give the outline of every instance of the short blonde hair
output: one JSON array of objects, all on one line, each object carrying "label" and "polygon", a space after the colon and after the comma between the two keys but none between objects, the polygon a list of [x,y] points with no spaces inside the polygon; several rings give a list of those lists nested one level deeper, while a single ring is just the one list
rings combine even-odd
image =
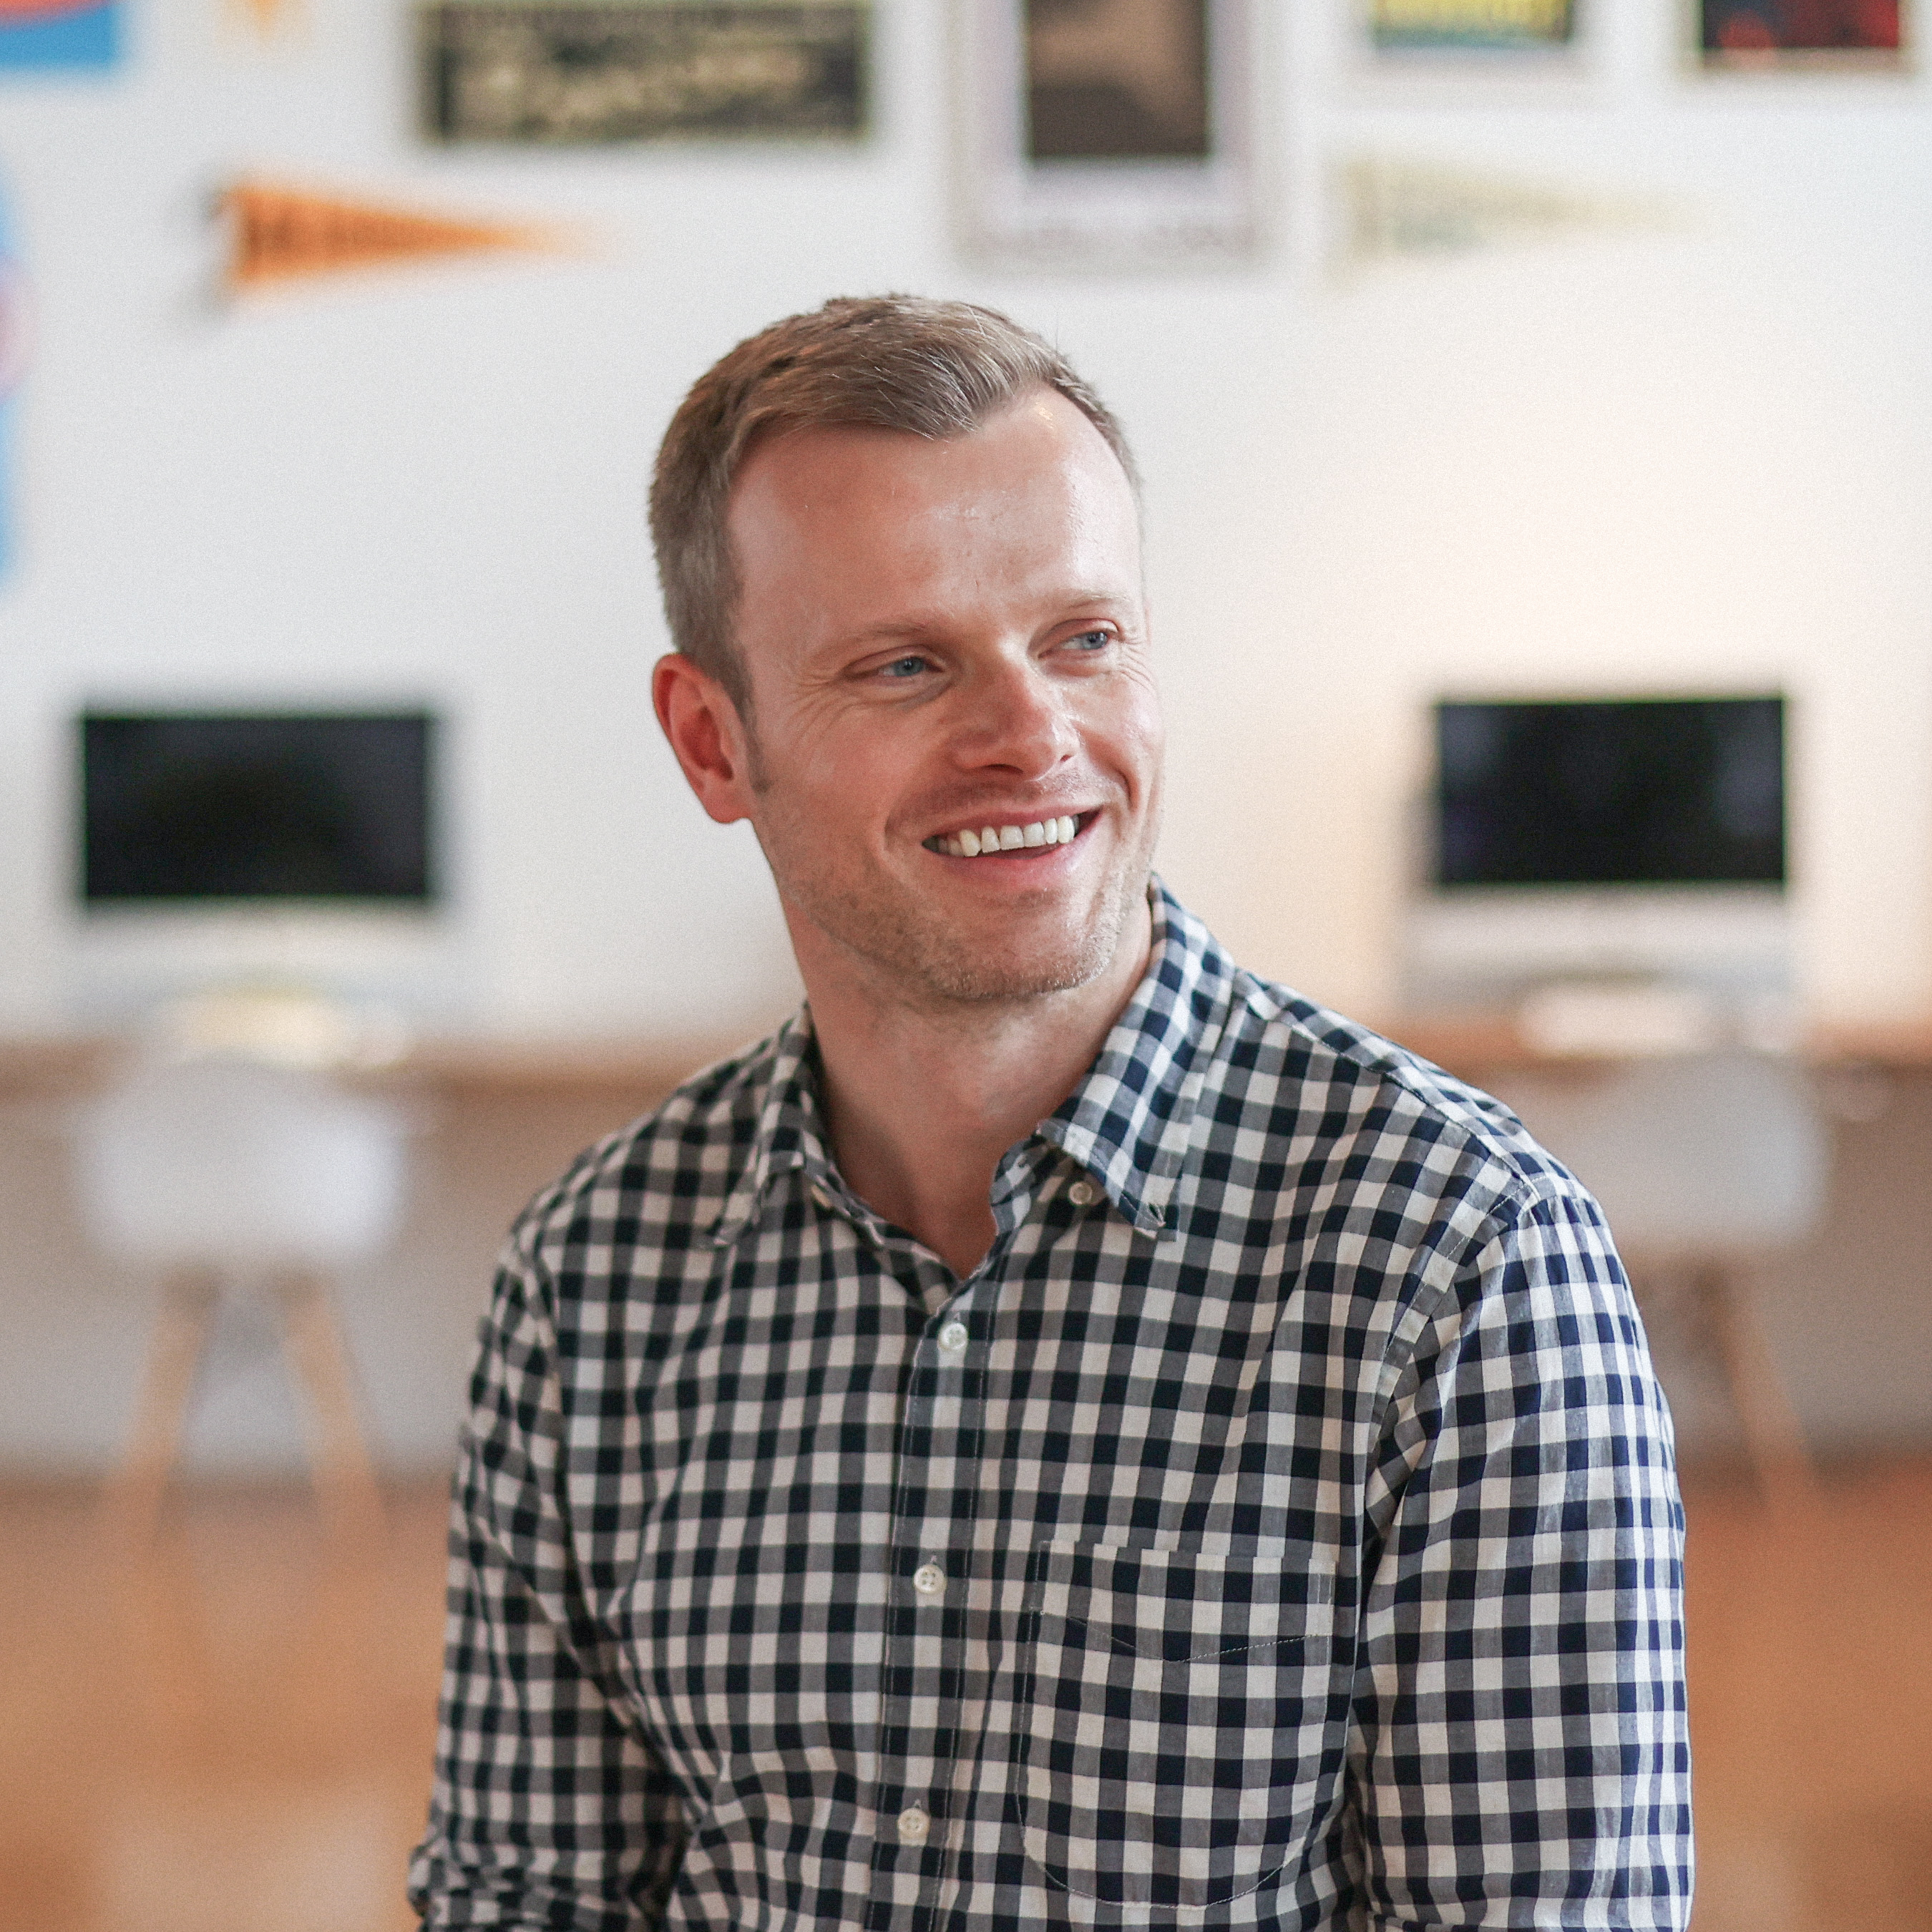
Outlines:
[{"label": "short blonde hair", "polygon": [[730,494],[737,472],[755,443],[766,436],[811,428],[866,424],[938,440],[964,434],[1028,390],[1046,386],[1071,401],[1102,435],[1137,489],[1136,469],[1119,423],[1059,352],[1041,338],[994,310],[974,304],[904,295],[836,298],[815,310],[784,319],[736,346],[696,382],[674,416],[659,448],[650,494],[650,524],[666,614],[674,646],[722,683],[743,712],[749,692],[732,623],[740,585],[726,529]]}]

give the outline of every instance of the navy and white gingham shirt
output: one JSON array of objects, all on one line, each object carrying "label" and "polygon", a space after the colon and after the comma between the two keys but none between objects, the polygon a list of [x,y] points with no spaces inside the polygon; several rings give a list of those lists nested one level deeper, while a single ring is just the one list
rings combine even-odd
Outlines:
[{"label": "navy and white gingham shirt", "polygon": [[1150,968],[1078,1090],[999,1166],[992,1250],[965,1280],[850,1192],[828,1153],[808,1019],[688,1082],[658,1112],[590,1152],[513,1231],[484,1333],[457,1488],[448,1659],[436,1796],[412,1892],[432,1925],[1016,1932],[1084,1928],[1683,1927],[1691,1882],[1677,1498],[1669,1420],[1623,1275],[1595,1204],[1500,1106],[1370,1033],[1236,969],[1198,922],[1158,890]]}]

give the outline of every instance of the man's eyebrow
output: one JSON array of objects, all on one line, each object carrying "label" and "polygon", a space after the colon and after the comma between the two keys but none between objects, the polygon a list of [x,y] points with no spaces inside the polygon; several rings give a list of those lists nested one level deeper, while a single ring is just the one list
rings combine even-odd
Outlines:
[{"label": "man's eyebrow", "polygon": [[838,641],[842,646],[877,641],[891,641],[923,636],[944,628],[946,620],[938,614],[922,614],[886,620],[842,635]]},{"label": "man's eyebrow", "polygon": [[[951,621],[950,612],[938,611],[911,613],[884,620],[842,634],[838,642],[843,646],[913,639],[945,630]],[[1122,608],[1137,601],[1131,594],[1095,589],[1073,588],[1063,592],[1054,600],[1069,616],[1082,607],[1101,607],[1111,610]]]}]

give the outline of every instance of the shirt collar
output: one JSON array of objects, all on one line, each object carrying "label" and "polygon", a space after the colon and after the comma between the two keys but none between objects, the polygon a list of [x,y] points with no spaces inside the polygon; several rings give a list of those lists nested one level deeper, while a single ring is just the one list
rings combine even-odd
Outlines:
[{"label": "shirt collar", "polygon": [[770,1057],[765,1098],[757,1120],[746,1162],[711,1231],[711,1239],[721,1247],[734,1243],[755,1214],[772,1176],[802,1168],[822,1177],[830,1174],[831,1166],[818,1097],[815,1042],[808,1006],[802,1006],[773,1037],[766,1051]]},{"label": "shirt collar", "polygon": [[[1185,1161],[1202,1083],[1226,1024],[1236,970],[1204,926],[1155,879],[1149,886],[1151,939],[1147,970],[1086,1075],[1062,1106],[1040,1125],[1037,1135],[1090,1170],[1117,1208],[1142,1233],[1158,1237],[1168,1224],[1174,1187]],[[820,1180],[835,1179],[819,1102],[815,1046],[808,1007],[802,1007],[771,1040],[766,1090],[742,1169],[710,1234],[719,1246],[733,1244],[757,1212],[767,1186],[776,1174],[802,1168]]]},{"label": "shirt collar", "polygon": [[1184,1165],[1202,1084],[1226,1023],[1235,970],[1204,927],[1156,880],[1150,886],[1152,938],[1147,970],[1082,1083],[1038,1131],[1091,1172],[1117,1208],[1142,1233],[1158,1236],[1168,1224],[1176,1183]]}]

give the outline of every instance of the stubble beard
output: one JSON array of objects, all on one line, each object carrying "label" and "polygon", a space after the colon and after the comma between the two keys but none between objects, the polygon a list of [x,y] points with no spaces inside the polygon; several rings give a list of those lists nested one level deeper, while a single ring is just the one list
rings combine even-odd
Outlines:
[{"label": "stubble beard", "polygon": [[[760,818],[754,828],[784,904],[872,970],[881,994],[937,1015],[1018,1004],[1074,990],[1100,976],[1114,958],[1130,919],[1148,890],[1157,815],[1150,814],[1134,848],[1120,853],[1088,916],[1057,944],[1034,948],[1024,959],[999,957],[889,890],[854,892],[813,862],[814,847],[793,844],[775,828],[785,822],[782,812]],[[740,712],[745,727],[748,775],[754,794],[769,798],[773,784],[751,712],[748,696]]]},{"label": "stubble beard", "polygon": [[[854,891],[762,825],[758,833],[782,899],[788,908],[866,968],[882,997],[938,1015],[1030,1001],[1085,986],[1105,973],[1115,958],[1131,918],[1145,897],[1150,870],[1150,850],[1122,851],[1094,900],[1063,929],[1005,948],[930,914],[899,892],[875,882],[871,891]],[[1023,914],[1016,923],[1022,934],[1033,924]]]},{"label": "stubble beard", "polygon": [[1083,918],[1052,937],[1009,950],[988,946],[920,914],[843,898],[831,907],[800,907],[838,944],[865,961],[907,1003],[931,1011],[986,1008],[1028,1002],[1084,986],[1104,974],[1117,955],[1133,904],[1145,892],[1145,870],[1136,881],[1124,866],[1107,884]]}]

